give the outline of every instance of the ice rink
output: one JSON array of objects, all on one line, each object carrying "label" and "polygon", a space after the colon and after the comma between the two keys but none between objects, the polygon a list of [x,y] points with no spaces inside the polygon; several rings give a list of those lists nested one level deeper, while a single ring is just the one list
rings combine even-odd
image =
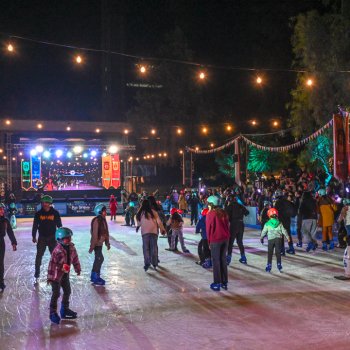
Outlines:
[{"label": "ice rink", "polygon": [[104,250],[105,260],[101,276],[106,279],[106,287],[93,287],[89,281],[93,255],[88,254],[90,217],[63,218],[63,224],[74,231],[73,239],[78,251],[83,270],[81,277],[71,274],[72,295],[71,307],[80,317],[75,321],[63,321],[59,326],[51,324],[48,318],[51,289],[46,283],[46,275],[49,253],[45,254],[40,285],[33,287],[34,262],[36,247],[31,241],[31,219],[19,220],[16,235],[18,242],[18,252],[12,252],[8,239],[5,261],[5,282],[7,287],[0,297],[0,349],[58,349],[62,350],[103,349],[235,349],[239,350],[248,349],[319,349],[350,349],[350,282],[335,280],[333,276],[343,274],[341,249],[329,252],[306,253],[297,248],[297,254],[283,259],[284,274],[277,271],[274,261],[272,274],[267,274],[264,269],[266,264],[266,246],[261,246],[258,237],[258,231],[246,229],[245,242],[247,249],[248,266],[240,265],[236,246],[233,263],[229,269],[229,291],[214,292],[209,289],[213,273],[195,265],[198,237],[188,225],[185,231],[186,244],[194,255],[176,254],[166,251],[167,240],[159,238],[160,270],[144,272],[140,233],[121,225],[122,218],[118,216],[118,223],[110,223],[111,241],[111,251]]}]

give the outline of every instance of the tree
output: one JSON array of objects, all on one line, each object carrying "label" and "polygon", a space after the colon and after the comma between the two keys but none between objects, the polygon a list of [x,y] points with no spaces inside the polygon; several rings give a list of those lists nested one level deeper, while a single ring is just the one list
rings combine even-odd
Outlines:
[{"label": "tree", "polygon": [[[324,124],[329,120],[339,104],[346,107],[350,104],[348,97],[349,83],[348,74],[338,72],[350,70],[350,63],[348,56],[350,49],[350,21],[347,10],[337,7],[335,1],[324,2],[326,12],[322,14],[316,11],[311,11],[305,14],[301,14],[293,20],[293,31],[292,42],[293,52],[295,56],[294,67],[311,73],[298,73],[296,86],[291,93],[291,102],[288,106],[291,114],[290,125],[298,127],[295,131],[295,136],[305,136]],[[314,84],[308,88],[306,84],[307,79],[312,79]]]},{"label": "tree", "polygon": [[215,161],[218,165],[218,170],[223,174],[229,178],[234,179],[235,177],[235,164],[233,156],[233,154],[225,153],[218,153],[215,159]]}]

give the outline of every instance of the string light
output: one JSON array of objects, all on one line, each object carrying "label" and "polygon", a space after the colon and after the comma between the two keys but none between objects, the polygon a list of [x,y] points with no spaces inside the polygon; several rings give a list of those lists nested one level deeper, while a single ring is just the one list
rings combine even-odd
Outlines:
[{"label": "string light", "polygon": [[198,75],[198,76],[200,80],[204,80],[206,77],[206,75],[204,71],[200,71]]},{"label": "string light", "polygon": [[308,80],[307,78],[306,85],[310,87],[313,85],[313,81],[310,77]]},{"label": "string light", "polygon": [[41,128],[43,127],[41,123],[37,124],[37,128],[39,129],[43,129]]},{"label": "string light", "polygon": [[215,146],[214,143],[211,143],[210,146],[212,148]]},{"label": "string light", "polygon": [[229,124],[226,128],[227,131],[232,131],[232,126],[230,125]]},{"label": "string light", "polygon": [[139,69],[139,70],[141,74],[145,74],[147,71],[146,67],[143,65],[141,65]]},{"label": "string light", "polygon": [[199,147],[195,147],[195,150],[198,151],[199,149]]},{"label": "string light", "polygon": [[183,150],[180,150],[179,153],[182,154],[183,154]]},{"label": "string light", "polygon": [[138,158],[137,156],[136,161],[139,161],[139,157]]},{"label": "string light", "polygon": [[182,134],[182,129],[180,128],[177,129],[177,134],[180,135]]},{"label": "string light", "polygon": [[157,155],[160,157],[162,157],[162,154],[160,153]]},{"label": "string light", "polygon": [[11,125],[11,121],[10,120],[6,120],[5,123],[7,125]]},{"label": "string light", "polygon": [[124,132],[125,135],[129,134],[129,130],[127,129],[125,129]]},{"label": "string light", "polygon": [[7,45],[7,49],[9,52],[13,52],[14,51],[14,47],[11,43]]},{"label": "string light", "polygon": [[151,158],[155,158],[155,155],[151,155]]},{"label": "string light", "polygon": [[256,79],[256,83],[260,85],[261,83],[262,85],[262,79],[259,75]]},{"label": "string light", "polygon": [[71,127],[69,126],[67,126],[66,130],[69,131],[71,131]]},{"label": "string light", "polygon": [[277,127],[279,125],[278,121],[274,121],[273,124],[274,127]]},{"label": "string light", "polygon": [[163,153],[163,156],[166,157],[167,157],[167,153]]},{"label": "string light", "polygon": [[155,135],[156,134],[156,130],[154,129],[152,129],[151,132],[152,135]]},{"label": "string light", "polygon": [[3,153],[3,149],[0,149],[0,153]]},{"label": "string light", "polygon": [[251,123],[254,127],[255,126],[257,125],[257,122],[254,120],[252,120]]},{"label": "string light", "polygon": [[75,57],[75,61],[77,64],[81,64],[82,62],[82,57],[79,55]]},{"label": "string light", "polygon": [[100,129],[98,128],[94,131],[96,131],[96,133],[100,133]]},{"label": "string light", "polygon": [[202,129],[202,133],[207,134],[208,130],[206,127],[203,127]]}]

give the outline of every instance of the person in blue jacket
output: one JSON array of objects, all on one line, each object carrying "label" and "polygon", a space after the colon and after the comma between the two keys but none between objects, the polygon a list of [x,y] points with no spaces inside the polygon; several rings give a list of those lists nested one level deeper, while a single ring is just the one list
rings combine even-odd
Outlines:
[{"label": "person in blue jacket", "polygon": [[196,226],[196,233],[201,233],[201,239],[198,245],[198,253],[200,260],[196,263],[200,265],[204,268],[208,268],[212,267],[211,256],[206,233],[206,216],[209,210],[208,208],[204,208],[201,213],[201,217]]}]

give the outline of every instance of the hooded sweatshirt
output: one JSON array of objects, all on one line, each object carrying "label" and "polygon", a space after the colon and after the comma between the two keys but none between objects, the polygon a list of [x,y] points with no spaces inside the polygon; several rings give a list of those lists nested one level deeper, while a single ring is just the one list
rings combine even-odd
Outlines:
[{"label": "hooded sweatshirt", "polygon": [[283,234],[288,241],[289,239],[288,234],[286,230],[280,221],[276,218],[271,218],[265,225],[263,229],[261,234],[261,238],[264,238],[267,234],[268,240],[272,240],[278,238],[282,238]]},{"label": "hooded sweatshirt", "polygon": [[209,244],[214,243],[219,243],[227,240],[230,238],[229,223],[228,215],[226,213],[223,209],[218,209],[222,211],[222,217],[219,217],[216,210],[212,210],[207,214],[206,219],[206,230],[208,242]]}]

